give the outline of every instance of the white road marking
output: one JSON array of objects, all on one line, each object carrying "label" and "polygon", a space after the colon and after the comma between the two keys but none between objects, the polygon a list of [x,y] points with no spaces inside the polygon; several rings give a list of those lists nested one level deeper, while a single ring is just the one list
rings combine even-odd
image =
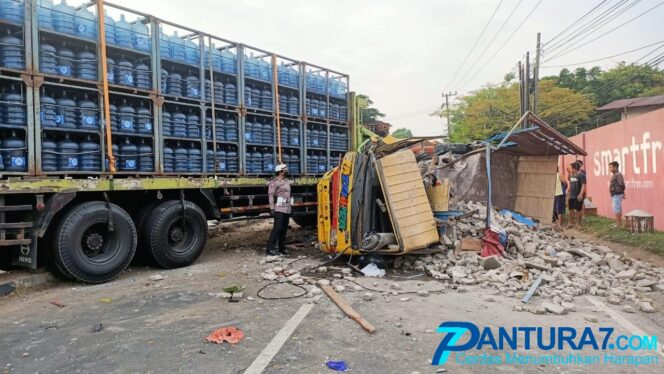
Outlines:
[{"label": "white road marking", "polygon": [[[648,334],[639,328],[623,316],[618,312],[609,307],[602,302],[594,298],[590,297],[586,297],[592,304],[606,312],[610,317],[633,335],[645,336],[644,335],[652,336],[652,334]],[[662,347],[658,342],[656,351],[660,356],[664,357],[664,352],[662,351]]]},{"label": "white road marking", "polygon": [[245,371],[244,374],[259,374],[263,372],[287,340],[312,309],[315,304],[311,303],[303,304],[299,309],[286,323],[278,332],[270,342]]}]

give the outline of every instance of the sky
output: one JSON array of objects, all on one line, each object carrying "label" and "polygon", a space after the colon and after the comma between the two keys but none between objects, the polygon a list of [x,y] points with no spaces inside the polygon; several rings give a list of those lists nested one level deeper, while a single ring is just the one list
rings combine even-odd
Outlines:
[{"label": "sky", "polygon": [[[159,18],[287,56],[296,60],[305,61],[348,74],[352,91],[368,95],[374,102],[374,106],[386,114],[385,120],[397,128],[410,128],[414,135],[441,135],[444,131],[444,119],[428,115],[442,105],[442,92],[456,92],[460,96],[490,83],[498,83],[528,51],[535,54],[536,34],[540,32],[544,44],[602,1],[598,0],[501,0],[487,0],[195,0],[114,0],[113,3],[154,15]],[[556,66],[592,60],[620,53],[660,41],[664,33],[664,5],[579,49],[542,64]],[[633,2],[634,6],[587,38],[591,39],[661,3],[661,0],[607,0],[598,11],[623,1]],[[590,64],[609,68],[622,61],[633,62],[651,50],[645,49],[626,55]],[[459,74],[455,74],[496,8],[495,16]],[[556,74],[561,68],[542,69],[540,76]],[[514,13],[501,31],[501,26],[514,8]],[[545,45],[543,60],[547,58]],[[487,52],[480,56],[487,45]]]}]

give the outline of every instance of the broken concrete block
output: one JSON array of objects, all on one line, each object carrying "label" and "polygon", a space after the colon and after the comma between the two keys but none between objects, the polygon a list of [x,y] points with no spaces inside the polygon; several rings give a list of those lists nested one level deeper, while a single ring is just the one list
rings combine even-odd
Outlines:
[{"label": "broken concrete block", "polygon": [[288,279],[286,280],[291,282],[297,279],[301,278],[301,275],[299,273],[295,273],[285,278]]},{"label": "broken concrete block", "polygon": [[529,242],[524,245],[524,249],[523,254],[526,258],[535,256],[536,254],[537,248],[537,244],[533,242]]},{"label": "broken concrete block", "polygon": [[372,293],[366,292],[368,293],[364,293],[362,297],[364,301],[371,301],[375,299],[375,297]]},{"label": "broken concrete block", "polygon": [[335,285],[334,288],[335,291],[340,293],[345,291],[346,289],[346,287],[342,285]]},{"label": "broken concrete block", "polygon": [[350,275],[352,272],[352,270],[348,268],[343,268],[341,271],[344,276],[346,275]]},{"label": "broken concrete block", "polygon": [[266,272],[261,274],[261,277],[266,280],[271,281],[276,280],[278,277],[278,275],[272,272]]},{"label": "broken concrete block", "polygon": [[623,279],[631,279],[636,274],[636,270],[632,269],[628,269],[620,272],[616,275],[616,278]]},{"label": "broken concrete block", "polygon": [[466,276],[467,272],[466,273],[466,268],[459,266],[454,266],[452,267],[447,269],[446,272],[449,275],[453,278],[462,278]]},{"label": "broken concrete block", "polygon": [[418,290],[417,293],[418,296],[425,297],[429,296],[429,291],[425,290]]},{"label": "broken concrete block", "polygon": [[614,295],[610,295],[607,299],[607,301],[609,304],[618,305],[621,303],[621,299],[618,296]]},{"label": "broken concrete block", "polygon": [[328,268],[323,266],[321,268],[320,266],[317,270],[318,272],[323,273],[327,272],[328,270]]},{"label": "broken concrete block", "polygon": [[523,305],[523,310],[530,312],[534,314],[545,314],[546,312],[546,310],[543,306],[539,305],[533,305],[529,304],[524,306]]},{"label": "broken concrete block", "polygon": [[320,288],[316,287],[312,287],[308,292],[315,296],[320,295],[322,294],[322,290]]},{"label": "broken concrete block", "polygon": [[638,287],[651,287],[655,285],[656,284],[656,280],[652,279],[641,279],[643,280],[639,280],[636,285]]},{"label": "broken concrete block", "polygon": [[330,281],[326,279],[321,279],[316,282],[316,283],[321,286],[328,286],[330,285]]},{"label": "broken concrete block", "polygon": [[159,281],[165,279],[165,277],[164,276],[160,274],[155,274],[157,275],[151,275],[149,278],[150,280],[155,281]]},{"label": "broken concrete block", "polygon": [[278,266],[275,267],[270,270],[274,273],[280,273],[284,271],[284,267]]},{"label": "broken concrete block", "polygon": [[655,310],[652,306],[650,302],[644,302],[646,301],[639,303],[639,309],[647,313],[651,313],[655,312]]},{"label": "broken concrete block", "polygon": [[495,256],[490,256],[483,258],[480,260],[482,268],[485,270],[491,270],[496,269],[501,267],[501,264],[498,258],[498,256],[494,255]]},{"label": "broken concrete block", "polygon": [[598,321],[597,317],[590,315],[584,315],[584,319],[589,322],[593,323],[597,323]]},{"label": "broken concrete block", "polygon": [[405,302],[410,301],[410,298],[408,297],[404,297],[400,298],[400,300],[401,302]]},{"label": "broken concrete block", "polygon": [[623,306],[623,311],[626,313],[635,313],[636,311],[636,309],[630,305],[627,305],[627,304]]},{"label": "broken concrete block", "polygon": [[566,310],[566,313],[575,311],[576,309],[575,305],[569,302],[566,302],[564,301],[559,304]]},{"label": "broken concrete block", "polygon": [[546,301],[545,300],[542,304],[542,305],[546,310],[554,314],[560,315],[567,314],[567,313],[566,309],[562,306],[561,305]]},{"label": "broken concrete block", "polygon": [[616,270],[621,268],[625,266],[625,264],[621,261],[617,259],[613,258],[609,260],[608,261],[608,265],[610,269]]},{"label": "broken concrete block", "polygon": [[482,240],[477,238],[471,237],[464,237],[460,242],[458,249],[460,251],[470,251],[477,252],[479,253],[482,249]]},{"label": "broken concrete block", "polygon": [[558,258],[555,257],[542,255],[542,256],[539,257],[547,264],[553,267],[559,266],[558,265]]}]

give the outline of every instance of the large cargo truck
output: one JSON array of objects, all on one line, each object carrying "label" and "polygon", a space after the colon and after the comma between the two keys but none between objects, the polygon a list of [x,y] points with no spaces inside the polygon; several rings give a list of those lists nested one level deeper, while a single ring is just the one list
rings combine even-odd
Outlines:
[{"label": "large cargo truck", "polygon": [[348,90],[348,75],[232,41],[116,5],[96,1],[69,5],[63,0],[54,6],[50,0],[0,0],[0,263],[31,268],[48,265],[72,280],[94,283],[107,281],[126,269],[137,251],[157,266],[168,268],[190,265],[200,254],[206,243],[207,220],[234,220],[269,212],[266,185],[277,162],[287,163],[293,179],[294,221],[315,224],[317,179],[337,164],[351,145],[353,97]]}]

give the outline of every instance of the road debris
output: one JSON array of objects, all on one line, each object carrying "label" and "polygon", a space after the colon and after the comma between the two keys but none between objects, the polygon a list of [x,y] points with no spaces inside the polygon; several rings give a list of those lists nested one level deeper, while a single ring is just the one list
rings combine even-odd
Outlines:
[{"label": "road debris", "polygon": [[244,333],[237,328],[233,327],[224,327],[216,330],[206,337],[205,341],[217,344],[221,344],[225,341],[233,344],[237,343],[244,338]]},{"label": "road debris", "polygon": [[333,302],[349,317],[354,320],[364,328],[367,332],[372,333],[375,331],[375,327],[361,316],[359,313],[354,310],[346,300],[333,289],[328,285],[324,286],[321,286],[322,289]]},{"label": "road debris", "polygon": [[66,306],[66,305],[57,300],[52,300],[48,303],[57,306],[58,308],[62,308]]},{"label": "road debris", "polygon": [[152,275],[148,278],[152,281],[157,281],[164,280],[165,278],[163,275],[159,274],[154,274],[156,275]]},{"label": "road debris", "polygon": [[331,361],[326,361],[326,364],[328,368],[332,369],[332,370],[345,372],[350,370],[345,362],[346,361],[333,361],[329,360]]},{"label": "road debris", "polygon": [[102,331],[103,329],[103,324],[101,323],[97,323],[99,324],[95,324],[92,329],[93,333],[97,333]]}]

